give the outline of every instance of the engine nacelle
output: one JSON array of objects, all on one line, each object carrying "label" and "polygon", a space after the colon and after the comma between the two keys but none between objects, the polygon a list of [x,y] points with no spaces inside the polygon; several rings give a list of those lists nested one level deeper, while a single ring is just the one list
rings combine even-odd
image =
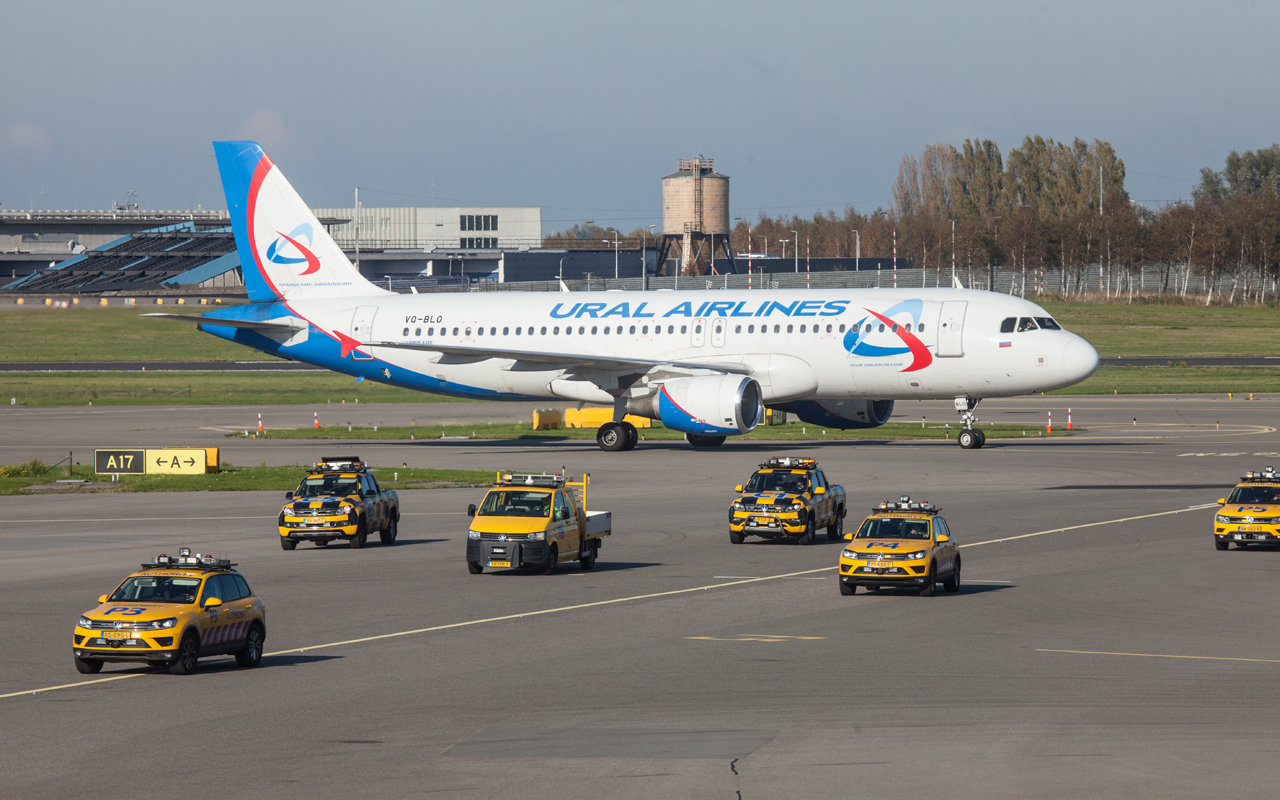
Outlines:
[{"label": "engine nacelle", "polygon": [[894,400],[847,400],[841,401],[825,400],[823,401],[801,401],[770,406],[777,409],[795,413],[800,420],[807,423],[837,429],[862,429],[878,427],[889,421],[894,407]]},{"label": "engine nacelle", "polygon": [[714,436],[727,436],[744,434],[754,429],[763,416],[762,395],[760,385],[755,379],[739,375],[715,375],[669,379],[663,383],[658,393],[644,398],[633,398],[627,402],[627,412],[660,420],[665,427],[685,433]]}]

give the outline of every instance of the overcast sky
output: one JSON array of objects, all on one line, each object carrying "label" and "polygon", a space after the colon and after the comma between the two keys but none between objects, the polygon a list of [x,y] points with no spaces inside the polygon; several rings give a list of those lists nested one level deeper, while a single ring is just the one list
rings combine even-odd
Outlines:
[{"label": "overcast sky", "polygon": [[801,214],[853,205],[864,212],[887,204],[900,158],[936,141],[958,145],[967,137],[991,138],[1006,153],[1028,135],[1108,140],[1127,165],[1129,195],[1151,207],[1189,196],[1202,166],[1220,167],[1229,150],[1257,149],[1279,141],[1280,7],[1275,3],[771,3],[621,2],[69,3],[4,1],[0,12],[0,203],[5,208],[105,208],[134,188],[143,209],[225,208],[210,141],[225,138],[256,138],[312,207],[350,206],[355,185],[367,206],[436,204],[542,206],[546,233],[589,219],[626,230],[660,221],[660,177],[674,170],[676,159],[702,153],[730,177],[733,215]]}]

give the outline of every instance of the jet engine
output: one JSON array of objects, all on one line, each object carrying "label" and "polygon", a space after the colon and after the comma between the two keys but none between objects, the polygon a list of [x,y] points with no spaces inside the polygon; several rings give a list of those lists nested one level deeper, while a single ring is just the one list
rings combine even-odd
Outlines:
[{"label": "jet engine", "polygon": [[763,415],[761,387],[755,379],[739,375],[715,375],[669,379],[663,382],[658,392],[646,397],[629,399],[627,405],[628,413],[660,420],[665,427],[686,433],[708,436],[724,436],[744,434],[754,429]]},{"label": "jet engine", "polygon": [[772,405],[771,407],[793,413],[803,422],[835,429],[861,429],[878,427],[889,421],[894,405],[894,400],[825,400],[823,401],[799,401],[791,403]]}]

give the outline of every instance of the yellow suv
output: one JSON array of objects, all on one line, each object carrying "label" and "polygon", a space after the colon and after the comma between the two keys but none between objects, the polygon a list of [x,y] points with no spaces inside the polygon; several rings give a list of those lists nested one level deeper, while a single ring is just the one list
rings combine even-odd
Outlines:
[{"label": "yellow suv", "polygon": [[265,638],[265,607],[230,561],[199,554],[191,555],[189,548],[180,548],[178,557],[160,555],[124,580],[111,594],[99,597],[100,606],[81,615],[73,632],[73,660],[79,673],[98,674],[106,662],[143,662],[154,667],[166,667],[176,676],[194,672],[199,657],[223,654],[233,654],[239,667],[255,667],[261,660]]},{"label": "yellow suv", "polygon": [[1260,471],[1250,471],[1244,475],[1229,497],[1217,501],[1222,507],[1215,517],[1214,534],[1216,550],[1227,550],[1231,542],[1235,542],[1238,548],[1249,544],[1280,543],[1280,476],[1269,466]]},{"label": "yellow suv", "polygon": [[915,587],[924,598],[933,596],[937,582],[941,580],[946,591],[958,592],[961,579],[961,558],[946,522],[939,514],[940,509],[928,502],[914,502],[906,495],[895,502],[885,502],[877,506],[856,532],[844,535],[851,543],[842,550],[839,563],[839,587],[842,595],[854,595],[859,585],[875,590],[884,586]]}]

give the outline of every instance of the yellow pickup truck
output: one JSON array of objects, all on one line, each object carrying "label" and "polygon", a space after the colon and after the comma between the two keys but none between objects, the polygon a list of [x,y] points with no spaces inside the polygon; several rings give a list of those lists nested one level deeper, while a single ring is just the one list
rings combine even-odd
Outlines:
[{"label": "yellow pickup truck", "polygon": [[481,574],[486,566],[493,569],[531,568],[548,574],[555,571],[559,563],[577,560],[584,571],[594,568],[603,537],[611,535],[611,513],[607,511],[586,511],[586,493],[591,477],[585,473],[580,482],[569,482],[564,474],[531,474],[500,472],[480,504],[468,506],[468,515],[473,518],[468,534],[466,557],[471,574]]}]

